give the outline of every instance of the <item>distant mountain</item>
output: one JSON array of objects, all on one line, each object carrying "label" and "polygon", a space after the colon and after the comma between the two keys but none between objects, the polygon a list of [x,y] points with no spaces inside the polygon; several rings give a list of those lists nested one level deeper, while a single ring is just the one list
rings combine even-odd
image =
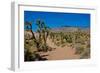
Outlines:
[{"label": "distant mountain", "polygon": [[78,27],[66,26],[62,26],[64,27],[53,28],[49,31],[56,32],[74,32],[79,30],[84,31],[90,31],[90,28],[86,28]]},{"label": "distant mountain", "polygon": [[66,25],[64,26],[60,26],[63,27],[70,27],[81,28],[89,28],[91,26],[79,26],[75,25],[77,26]]},{"label": "distant mountain", "polygon": [[61,27],[57,28],[52,28],[51,31],[54,32],[73,32],[78,30],[78,28],[70,27]]}]

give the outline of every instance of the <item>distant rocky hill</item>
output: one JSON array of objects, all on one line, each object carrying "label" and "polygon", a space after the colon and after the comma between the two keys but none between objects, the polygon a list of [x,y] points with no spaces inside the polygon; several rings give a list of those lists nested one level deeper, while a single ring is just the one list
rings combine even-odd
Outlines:
[{"label": "distant rocky hill", "polygon": [[85,28],[73,27],[61,27],[57,28],[53,28],[49,31],[54,32],[73,32],[78,31],[78,30],[87,32],[88,31],[89,33],[90,29],[91,28]]}]

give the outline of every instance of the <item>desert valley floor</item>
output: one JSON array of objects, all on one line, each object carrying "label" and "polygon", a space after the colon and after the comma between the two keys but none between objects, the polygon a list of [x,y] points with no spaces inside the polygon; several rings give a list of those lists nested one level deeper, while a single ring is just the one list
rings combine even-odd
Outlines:
[{"label": "desert valley floor", "polygon": [[79,59],[80,58],[78,54],[77,56],[75,53],[75,48],[73,48],[67,45],[63,47],[63,48],[59,46],[59,47],[55,45],[54,44],[51,40],[48,39],[47,42],[48,45],[52,47],[53,47],[57,48],[51,51],[45,52],[46,53],[42,52],[40,54],[42,57],[43,55],[45,59],[46,58],[49,60],[57,60],[70,59]]}]

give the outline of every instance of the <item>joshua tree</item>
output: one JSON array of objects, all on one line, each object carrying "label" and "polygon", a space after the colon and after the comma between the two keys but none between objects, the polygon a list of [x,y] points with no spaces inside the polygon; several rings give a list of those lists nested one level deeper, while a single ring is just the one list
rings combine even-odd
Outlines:
[{"label": "joshua tree", "polygon": [[[45,50],[47,50],[47,44],[46,43],[49,32],[49,31],[45,23],[43,23],[45,22],[39,19],[36,21],[36,25],[38,26],[38,30],[37,30],[39,34],[39,39],[40,47]],[[41,44],[42,44],[42,45],[41,46]]]},{"label": "joshua tree", "polygon": [[[49,31],[48,28],[44,22],[45,21],[43,21],[39,19],[39,20],[36,21],[36,24],[38,28],[37,30],[39,37],[36,37],[34,31],[32,29],[32,22],[27,21],[23,24],[25,25],[24,29],[27,31],[31,32],[32,36],[27,38],[26,36],[24,43],[25,41],[24,45],[25,47],[23,48],[25,48],[24,53],[25,55],[24,54],[25,58],[25,61],[29,61],[33,60],[31,61],[35,60],[39,59],[37,60],[42,60],[42,57],[37,53],[39,52],[35,52],[37,51],[41,51],[39,50],[43,51],[47,51],[48,49],[48,47],[46,43],[48,35],[49,35]],[[36,47],[36,49],[37,50],[32,52],[32,50],[30,53],[30,48],[33,48],[33,45],[35,49]]]},{"label": "joshua tree", "polygon": [[47,43],[46,45],[47,38],[49,34],[49,30],[45,23],[43,23],[45,22],[40,19],[38,19],[37,21],[36,19],[36,24],[38,28],[37,29],[37,30],[39,37],[36,37],[32,29],[32,23],[30,22],[25,22],[25,28],[26,30],[31,32],[32,34],[32,38],[30,39],[34,40],[35,43],[38,50],[43,50],[43,49],[47,50],[48,48]]},{"label": "joshua tree", "polygon": [[60,33],[61,39],[61,44],[63,44],[63,39],[64,35],[61,31]]},{"label": "joshua tree", "polygon": [[50,36],[51,35],[52,42],[54,42],[55,36],[54,34],[56,33],[51,32]]}]

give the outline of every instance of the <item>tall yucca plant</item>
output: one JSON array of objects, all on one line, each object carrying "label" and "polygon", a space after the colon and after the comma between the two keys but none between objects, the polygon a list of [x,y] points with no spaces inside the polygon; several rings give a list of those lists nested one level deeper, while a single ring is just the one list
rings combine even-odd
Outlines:
[{"label": "tall yucca plant", "polygon": [[43,48],[41,49],[47,49],[47,44],[46,43],[49,32],[47,27],[45,23],[43,23],[45,22],[40,19],[39,18],[36,22],[37,27],[38,25],[38,30],[37,30],[39,34],[39,43],[43,45],[41,45],[39,46]]},{"label": "tall yucca plant", "polygon": [[38,26],[37,30],[39,37],[35,37],[35,35],[32,29],[32,23],[30,22],[25,22],[25,25],[27,25],[25,29],[29,31],[31,31],[32,35],[32,38],[30,39],[33,39],[39,51],[40,50],[44,48],[47,49],[47,43],[46,45],[48,34],[49,36],[49,31],[47,26],[46,25],[43,20],[39,19],[37,19],[36,22],[37,28]]}]

